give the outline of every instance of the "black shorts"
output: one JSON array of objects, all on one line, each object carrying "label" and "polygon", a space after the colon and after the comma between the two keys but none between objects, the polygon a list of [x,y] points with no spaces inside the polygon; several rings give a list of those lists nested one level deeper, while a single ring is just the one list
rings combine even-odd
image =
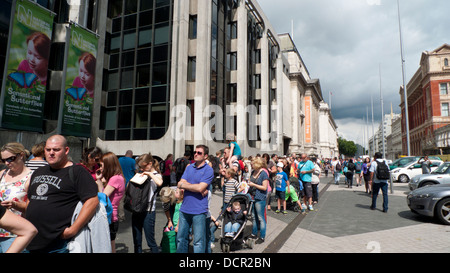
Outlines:
[{"label": "black shorts", "polygon": [[285,200],[285,191],[280,191],[276,190],[276,194],[275,194],[278,200],[279,199],[283,201]]},{"label": "black shorts", "polygon": [[118,230],[119,225],[119,221],[115,221],[117,222],[113,222],[109,225],[110,231],[110,235],[111,241],[115,240],[116,238],[116,237]]},{"label": "black shorts", "polygon": [[311,182],[302,182],[303,184],[303,189],[302,191],[304,196],[308,197],[306,198],[312,197],[312,187]]}]

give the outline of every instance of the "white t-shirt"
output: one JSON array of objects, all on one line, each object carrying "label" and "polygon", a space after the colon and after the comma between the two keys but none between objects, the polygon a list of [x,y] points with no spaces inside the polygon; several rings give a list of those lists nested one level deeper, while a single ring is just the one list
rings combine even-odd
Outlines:
[{"label": "white t-shirt", "polygon": [[[388,180],[379,180],[376,176],[376,170],[378,163],[379,162],[383,162],[383,160],[381,159],[377,159],[373,161],[372,160],[369,171],[373,173],[373,183],[388,183]],[[385,164],[387,164],[386,161]]]},{"label": "white t-shirt", "polygon": [[[153,179],[150,178],[150,184],[151,182],[149,197],[149,202],[153,199],[153,203],[151,204],[151,208],[152,208],[151,212],[155,211],[156,203],[156,196],[154,199],[153,196],[154,195],[156,190],[157,190],[157,186]],[[161,178],[162,180],[162,175],[156,172],[153,172],[154,175]],[[147,209],[147,212],[150,208],[150,203],[149,206]]]}]

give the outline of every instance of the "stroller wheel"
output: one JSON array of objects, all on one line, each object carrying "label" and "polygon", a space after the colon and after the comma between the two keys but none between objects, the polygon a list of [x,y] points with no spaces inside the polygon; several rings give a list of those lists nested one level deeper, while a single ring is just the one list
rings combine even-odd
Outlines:
[{"label": "stroller wheel", "polygon": [[248,248],[253,249],[255,242],[254,240],[249,238],[246,243],[248,247]]},{"label": "stroller wheel", "polygon": [[231,252],[230,251],[230,245],[226,244],[222,244],[222,252],[227,253]]}]

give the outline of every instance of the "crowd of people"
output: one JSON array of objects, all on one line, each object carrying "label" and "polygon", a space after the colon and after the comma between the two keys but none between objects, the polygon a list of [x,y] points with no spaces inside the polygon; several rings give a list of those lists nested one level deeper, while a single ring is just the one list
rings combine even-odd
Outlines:
[{"label": "crowd of people", "polygon": [[[253,202],[251,239],[257,244],[265,243],[267,224],[267,212],[288,214],[287,202],[297,206],[299,212],[312,211],[319,200],[318,187],[322,173],[333,172],[337,184],[341,172],[345,173],[350,188],[355,173],[356,185],[360,186],[364,177],[367,192],[379,190],[369,171],[375,165],[369,161],[358,162],[314,158],[304,154],[283,156],[266,154],[243,157],[239,146],[233,137],[229,137],[228,145],[213,155],[206,145],[197,145],[194,150],[175,160],[171,154],[159,161],[150,153],[135,157],[130,149],[122,158],[96,147],[84,149],[80,163],[71,162],[69,155],[70,148],[64,136],[55,135],[32,147],[32,156],[22,144],[14,142],[6,144],[1,148],[1,158],[4,168],[0,173],[0,252],[56,253],[67,252],[115,252],[115,239],[126,210],[130,212],[134,249],[135,253],[141,253],[143,236],[152,253],[165,252],[188,253],[191,242],[194,253],[210,253],[215,241],[214,232],[222,226],[218,215],[233,213],[238,221],[224,227],[227,235],[235,233],[247,212],[229,203],[235,193],[249,196]],[[160,244],[155,241],[156,202],[162,202],[166,223],[162,240]],[[218,189],[224,193],[221,211],[211,211],[211,194]]]},{"label": "crowd of people", "polygon": [[[365,192],[372,197],[372,203],[370,207],[374,211],[376,207],[376,202],[380,188],[383,196],[383,212],[388,212],[388,193],[389,167],[383,158],[381,152],[376,152],[372,161],[370,157],[360,158],[339,159],[336,157],[332,160],[327,160],[325,163],[325,169],[331,171],[334,177],[334,183],[339,184],[341,175],[345,175],[345,183],[349,189],[353,187],[353,180],[355,180],[357,187],[362,185],[364,181]],[[387,173],[387,177],[383,177],[377,173],[383,168],[378,168],[378,165],[382,165]]]}]

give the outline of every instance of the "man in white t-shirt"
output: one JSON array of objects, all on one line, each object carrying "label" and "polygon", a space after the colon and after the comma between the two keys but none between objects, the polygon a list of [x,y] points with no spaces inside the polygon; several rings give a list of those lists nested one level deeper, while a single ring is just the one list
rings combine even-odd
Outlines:
[{"label": "man in white t-shirt", "polygon": [[[376,152],[374,158],[374,159],[371,163],[370,170],[369,168],[370,175],[370,179],[369,183],[371,183],[373,191],[372,192],[372,201],[371,210],[375,210],[378,193],[380,189],[382,190],[383,198],[383,212],[387,213],[388,207],[388,180],[381,180],[377,178],[376,171],[379,164],[383,164],[382,154],[380,152]],[[384,164],[388,164],[385,161]]]},{"label": "man in white t-shirt", "polygon": [[340,172],[342,168],[341,164],[337,157],[334,157],[334,160],[331,162],[332,170],[334,177],[335,184],[338,185],[339,183],[340,176]]}]

